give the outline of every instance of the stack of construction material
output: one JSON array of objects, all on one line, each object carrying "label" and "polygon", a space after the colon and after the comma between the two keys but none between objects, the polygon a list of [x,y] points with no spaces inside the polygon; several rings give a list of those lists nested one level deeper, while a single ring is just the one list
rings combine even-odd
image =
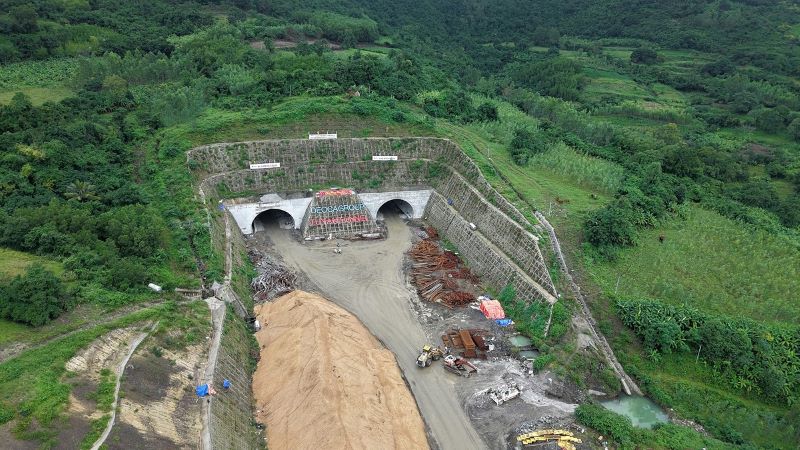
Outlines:
[{"label": "stack of construction material", "polygon": [[432,239],[426,239],[416,243],[408,253],[413,261],[411,273],[412,281],[417,288],[419,295],[429,301],[440,303],[449,307],[463,306],[474,301],[474,295],[459,289],[458,280],[464,280],[473,284],[477,282],[477,278],[466,268],[461,266],[458,256],[451,252],[443,249]]},{"label": "stack of construction material", "polygon": [[582,440],[574,437],[573,433],[565,430],[555,429],[546,429],[518,435],[516,440],[524,445],[534,445],[549,442],[556,442],[559,447],[563,450],[575,450],[575,445],[574,444],[583,442]]},{"label": "stack of construction material", "polygon": [[453,349],[460,350],[464,349],[460,353],[461,357],[486,359],[489,346],[486,341],[489,335],[488,330],[478,329],[460,329],[454,328],[446,331],[442,337],[442,341],[445,346]]}]

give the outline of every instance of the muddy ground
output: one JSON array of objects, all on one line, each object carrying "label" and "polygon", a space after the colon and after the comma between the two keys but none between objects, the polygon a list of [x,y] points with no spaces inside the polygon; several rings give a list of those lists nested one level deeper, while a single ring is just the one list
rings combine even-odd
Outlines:
[{"label": "muddy ground", "polygon": [[170,350],[162,347],[163,343],[158,338],[151,336],[141,344],[127,364],[120,391],[122,396],[115,424],[104,445],[111,449],[152,448],[165,449],[198,448],[201,425],[200,417],[201,407],[194,392],[194,387],[201,378],[206,352],[204,345],[196,345],[180,349]]},{"label": "muddy ground", "polygon": [[[449,449],[508,448],[515,444],[515,435],[521,429],[526,431],[533,427],[553,426],[572,427],[571,415],[579,394],[575,389],[561,383],[550,373],[531,374],[530,365],[509,356],[504,347],[499,326],[492,329],[498,333],[496,349],[487,361],[473,360],[479,372],[469,378],[458,377],[435,365],[426,369],[419,369],[415,363],[420,348],[426,343],[441,345],[441,335],[447,328],[489,328],[491,324],[479,311],[468,307],[452,309],[420,300],[405,274],[408,263],[405,253],[418,237],[414,229],[395,215],[386,215],[388,238],[380,241],[344,241],[302,242],[296,233],[272,226],[248,239],[248,247],[275,254],[300,275],[300,288],[320,294],[355,314],[374,335],[393,352],[415,398],[428,429],[429,441],[433,448]],[[517,385],[522,392],[520,396],[498,407],[485,393],[486,389],[509,383]],[[340,254],[333,252],[337,248],[342,249]]]}]

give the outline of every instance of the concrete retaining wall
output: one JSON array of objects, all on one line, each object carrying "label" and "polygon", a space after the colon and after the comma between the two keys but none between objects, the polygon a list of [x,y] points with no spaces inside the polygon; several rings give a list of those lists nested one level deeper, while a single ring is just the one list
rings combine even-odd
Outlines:
[{"label": "concrete retaining wall", "polygon": [[472,230],[468,221],[461,216],[447,201],[440,193],[433,192],[426,211],[426,220],[433,226],[438,229],[441,235],[457,246],[461,256],[467,261],[471,270],[480,277],[482,281],[501,289],[508,284],[514,285],[518,298],[529,301],[542,300],[553,303],[556,299],[547,289],[539,284],[528,275],[517,265],[513,262],[479,230]]},{"label": "concrete retaining wall", "polygon": [[556,291],[538,244],[538,238],[511,219],[497,207],[491,204],[479,192],[459,174],[455,173],[437,186],[436,191],[449,201],[462,217],[468,222],[474,223],[480,232],[529,275],[533,280],[553,295]]},{"label": "concrete retaining wall", "polygon": [[[247,450],[264,448],[262,435],[254,425],[253,416],[253,402],[251,384],[253,365],[251,361],[251,344],[252,336],[243,321],[229,310],[226,316],[213,379],[218,393],[210,403],[211,448],[215,450]],[[227,392],[219,387],[224,379],[231,380],[232,386]]]},{"label": "concrete retaining wall", "polygon": [[[438,170],[441,164],[451,167],[463,176],[491,203],[520,224],[528,223],[525,217],[486,181],[473,161],[463,153],[459,147],[450,140],[434,138],[367,138],[363,139],[342,139],[323,141],[297,140],[276,140],[210,144],[190,150],[187,155],[188,166],[203,180],[203,187],[207,194],[216,194],[216,198],[229,197],[228,193],[259,192],[280,192],[318,187],[328,187],[332,184],[346,185],[361,191],[397,189],[406,190],[414,187],[435,185],[436,181],[447,174]],[[248,169],[250,163],[280,162],[281,168],[252,170]],[[372,156],[389,155],[398,156],[398,161],[372,161]],[[218,192],[223,186],[228,192]]]},{"label": "concrete retaining wall", "polygon": [[[202,188],[214,200],[224,197],[304,190],[335,185],[352,187],[362,192],[403,191],[431,187],[451,201],[453,208],[467,221],[477,224],[482,236],[490,242],[499,254],[507,256],[518,269],[543,290],[539,296],[550,300],[557,295],[545,263],[529,222],[516,208],[489,184],[473,161],[449,140],[432,138],[415,138],[393,139],[374,138],[370,139],[343,139],[326,141],[284,140],[215,144],[192,149],[188,155],[188,163],[202,180]],[[249,163],[280,162],[281,169],[249,170]],[[372,161],[372,155],[398,156],[398,161]]]}]

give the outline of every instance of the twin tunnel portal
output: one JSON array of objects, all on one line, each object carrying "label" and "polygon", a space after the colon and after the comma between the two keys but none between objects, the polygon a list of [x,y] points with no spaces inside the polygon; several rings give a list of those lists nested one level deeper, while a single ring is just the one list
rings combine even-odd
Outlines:
[{"label": "twin tunnel portal", "polygon": [[348,189],[339,189],[318,192],[311,196],[296,198],[283,198],[276,194],[266,194],[257,201],[246,203],[225,203],[224,207],[229,210],[243,234],[247,235],[273,227],[279,227],[285,229],[302,229],[305,235],[318,235],[331,232],[338,234],[368,233],[374,230],[368,225],[382,219],[386,214],[402,215],[410,219],[417,219],[422,217],[431,194],[431,190],[424,190],[370,193],[356,193]]},{"label": "twin tunnel portal", "polygon": [[[277,227],[287,229],[292,229],[299,228],[300,224],[295,223],[295,220],[289,212],[277,208],[275,209],[268,209],[258,214],[253,221],[252,226],[253,231],[260,231],[272,227]],[[380,206],[375,217],[378,221],[382,216],[389,215],[404,215],[410,218],[414,217],[414,207],[404,200],[400,199],[392,199]]]}]

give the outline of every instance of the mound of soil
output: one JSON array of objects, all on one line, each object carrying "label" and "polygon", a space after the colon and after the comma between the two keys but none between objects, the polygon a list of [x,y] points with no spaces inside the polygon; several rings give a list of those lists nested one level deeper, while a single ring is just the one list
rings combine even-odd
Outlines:
[{"label": "mound of soil", "polygon": [[325,448],[338,449],[428,449],[424,425],[415,402],[403,380],[393,354],[382,346],[354,316],[338,306],[317,295],[301,291],[295,291],[279,298],[275,302],[256,306],[255,312],[263,328],[256,334],[261,350],[261,358],[253,380],[253,388],[257,406],[257,420],[266,425],[269,448],[273,450]]}]

